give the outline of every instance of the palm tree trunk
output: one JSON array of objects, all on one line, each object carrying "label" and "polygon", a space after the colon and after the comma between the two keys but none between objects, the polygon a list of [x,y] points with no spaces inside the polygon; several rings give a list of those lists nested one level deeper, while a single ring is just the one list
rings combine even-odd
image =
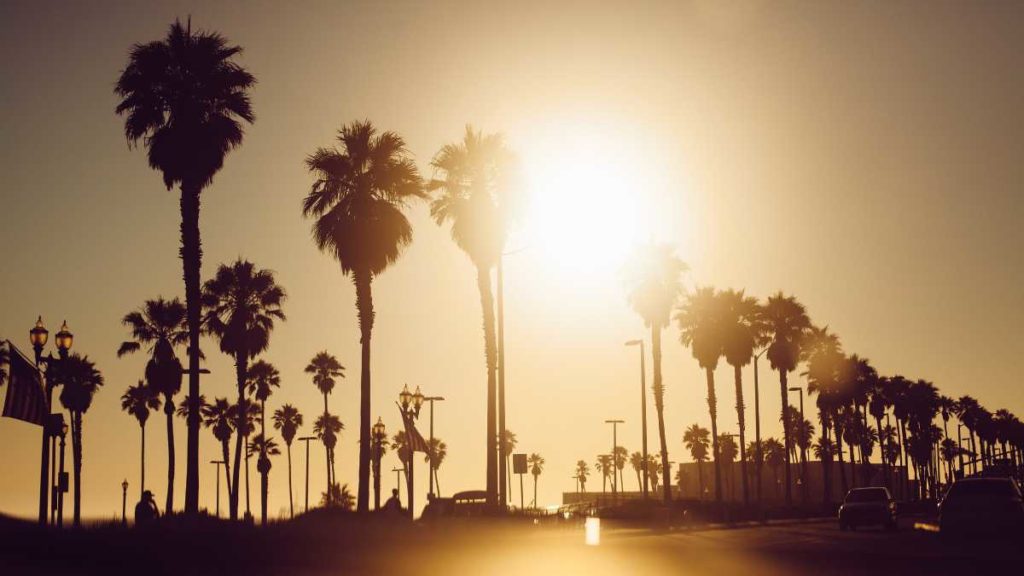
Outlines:
[{"label": "palm tree trunk", "polygon": [[244,475],[245,483],[246,507],[246,517],[251,518],[250,484],[249,479],[250,468],[249,461],[249,454],[247,448],[249,441],[249,435],[247,434],[244,439],[243,446],[245,448],[245,456],[244,460],[245,468],[245,477]]},{"label": "palm tree trunk", "polygon": [[721,480],[721,467],[719,453],[717,426],[717,401],[715,392],[714,371],[710,368],[705,368],[708,394],[707,399],[711,421],[712,443],[712,448],[715,476],[715,498],[718,503],[722,503]]},{"label": "palm tree trunk", "polygon": [[290,507],[290,518],[294,518],[294,503],[293,499],[292,476],[291,442],[288,442],[286,448],[287,448],[288,470],[289,503]]},{"label": "palm tree trunk", "polygon": [[145,488],[145,424],[140,424],[141,434],[141,455],[140,478],[140,500]]},{"label": "palm tree trunk", "polygon": [[[327,488],[325,494],[327,495],[326,500],[326,504],[330,506],[332,497],[332,493],[330,489],[332,485],[331,468],[331,451],[326,442],[326,433],[323,442],[324,442],[325,454],[326,484]],[[327,393],[324,393],[324,414],[325,416],[329,414],[328,407],[328,400]]]},{"label": "palm tree trunk", "polygon": [[784,451],[785,459],[785,472],[784,476],[785,480],[785,504],[789,507],[792,503],[791,480],[791,473],[790,466],[791,462],[790,453],[792,442],[790,431],[790,427],[787,392],[788,388],[788,372],[784,369],[779,369],[783,427],[783,432],[785,447]]},{"label": "palm tree trunk", "polygon": [[[832,456],[830,451],[823,454],[821,460],[823,471],[822,470],[823,486],[823,502],[827,505],[832,502],[832,491],[831,470]],[[826,447],[831,443],[830,435],[830,423],[828,414],[825,409],[821,409],[819,418],[822,429],[822,435]]]},{"label": "palm tree trunk", "polygon": [[886,462],[887,440],[883,440],[883,429],[880,417],[875,417],[878,434],[878,443],[880,454],[880,461],[882,466],[883,476],[883,485],[888,488],[890,484],[889,479],[889,473],[888,466]]},{"label": "palm tree trunk", "polygon": [[173,512],[173,502],[175,467],[175,462],[176,458],[175,451],[173,421],[173,416],[175,407],[171,395],[167,394],[165,398],[164,410],[166,417],[167,438],[168,446],[168,480],[165,509],[164,514],[167,515]]},{"label": "palm tree trunk", "polygon": [[702,467],[702,460],[697,460],[698,475],[699,489],[699,499],[702,500],[704,499],[704,489]]},{"label": "palm tree trunk", "polygon": [[266,451],[267,438],[265,428],[265,400],[261,400],[260,413],[260,418],[261,434],[263,439],[263,443],[261,447],[260,460],[258,463],[258,468],[261,475],[261,524],[265,526],[267,518],[268,482],[269,467],[267,465],[269,461]]},{"label": "palm tree trunk", "polygon": [[[198,515],[199,493],[199,438],[200,420],[199,407],[200,385],[199,378],[201,293],[200,280],[202,254],[199,221],[201,184],[182,181],[180,201],[181,223],[180,229],[181,241],[180,255],[183,263],[183,278],[185,286],[186,316],[189,337],[188,356],[188,389],[190,408],[188,417],[185,501],[185,514]],[[169,489],[168,498],[170,503],[171,493]]]},{"label": "palm tree trunk", "polygon": [[642,485],[642,481],[641,476],[640,469],[636,469],[636,474],[638,482],[638,491],[642,493],[643,490]]},{"label": "palm tree trunk", "polygon": [[241,433],[247,428],[247,414],[245,408],[245,381],[248,364],[248,355],[246,351],[240,349],[236,355],[236,383],[238,395],[236,423],[236,437],[234,461],[234,470],[231,484],[233,488],[230,493],[230,517],[233,521],[238,519],[238,512],[240,491],[239,487],[242,450],[247,436]]},{"label": "palm tree trunk", "polygon": [[904,420],[898,418],[898,423],[900,430],[900,444],[903,467],[903,490],[904,498],[909,499],[910,492],[909,475],[910,466],[908,464],[906,444],[906,424]]},{"label": "palm tree trunk", "polygon": [[534,474],[533,504],[533,508],[535,509],[538,507],[537,498],[537,489],[538,475]]},{"label": "palm tree trunk", "polygon": [[80,526],[81,496],[82,443],[82,416],[81,412],[73,412],[71,417],[72,419],[73,464],[74,480],[73,524],[76,528]]},{"label": "palm tree trunk", "polygon": [[490,265],[478,265],[477,269],[478,283],[482,308],[485,343],[485,355],[487,371],[486,448],[486,489],[488,496],[488,503],[493,506],[497,504],[497,451],[496,410],[495,402],[496,396],[496,374],[497,352],[495,324],[495,315],[490,274]]},{"label": "palm tree trunk", "polygon": [[841,496],[845,496],[848,489],[842,446],[843,445],[839,411],[838,410],[833,414],[832,423],[836,439],[835,442],[837,450],[838,462],[838,468],[840,473],[841,489],[842,493]]},{"label": "palm tree trunk", "polygon": [[372,331],[375,315],[373,306],[371,285],[372,276],[369,272],[361,271],[353,274],[356,291],[356,302],[359,320],[361,351],[359,452],[357,506],[357,512],[366,513],[369,508],[369,493],[371,409],[371,374],[370,359]]},{"label": "palm tree trunk", "polygon": [[224,463],[224,467],[225,481],[228,493],[229,502],[230,502],[233,494],[231,479],[231,475],[230,460],[229,456],[230,452],[228,439],[221,440],[222,456]]},{"label": "palm tree trunk", "polygon": [[664,501],[667,505],[671,500],[671,489],[668,456],[664,415],[664,388],[662,378],[661,332],[662,325],[652,322],[652,339],[653,391],[658,421],[660,445],[660,452],[662,464]]},{"label": "palm tree trunk", "polygon": [[742,377],[742,368],[738,365],[734,367],[734,374],[736,393],[736,407],[738,419],[739,446],[742,482],[742,490],[744,505],[749,507],[749,492],[747,472],[747,466],[745,442],[745,409],[743,400]]}]

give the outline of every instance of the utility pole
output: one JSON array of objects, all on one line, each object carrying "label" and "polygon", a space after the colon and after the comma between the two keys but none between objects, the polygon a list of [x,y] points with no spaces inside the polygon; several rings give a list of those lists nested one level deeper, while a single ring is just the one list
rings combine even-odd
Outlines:
[{"label": "utility pole", "polygon": [[219,518],[220,514],[220,466],[226,462],[219,460],[213,460],[209,463],[216,465],[215,479],[216,483],[215,517]]},{"label": "utility pole", "polygon": [[[317,438],[314,436],[306,436],[298,439],[299,441],[303,441],[306,445],[305,474],[305,493],[304,512],[308,512],[309,496],[309,465],[310,461],[309,442]],[[330,487],[327,488],[329,494]]]},{"label": "utility pole", "polygon": [[624,344],[628,346],[640,345],[640,364],[641,412],[642,455],[642,497],[647,500],[649,493],[648,454],[647,431],[646,392],[645,377],[645,347],[642,339],[628,341]]}]

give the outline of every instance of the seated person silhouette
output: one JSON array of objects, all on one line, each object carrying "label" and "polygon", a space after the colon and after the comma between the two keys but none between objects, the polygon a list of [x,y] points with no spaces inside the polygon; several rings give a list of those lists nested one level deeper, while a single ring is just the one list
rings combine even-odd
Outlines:
[{"label": "seated person silhouette", "polygon": [[135,511],[135,522],[137,526],[142,526],[150,523],[158,518],[160,514],[151,491],[147,490],[143,494],[141,500],[136,504]]},{"label": "seated person silhouette", "polygon": [[388,499],[383,507],[383,511],[387,514],[401,514],[403,511],[399,498],[397,489],[392,489],[392,496]]}]

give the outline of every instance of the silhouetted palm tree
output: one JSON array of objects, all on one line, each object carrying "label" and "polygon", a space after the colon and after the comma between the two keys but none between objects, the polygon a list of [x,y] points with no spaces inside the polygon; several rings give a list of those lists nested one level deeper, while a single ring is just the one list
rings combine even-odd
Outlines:
[{"label": "silhouetted palm tree", "polygon": [[[201,314],[200,273],[202,255],[199,225],[200,195],[221,168],[226,154],[242,143],[243,124],[255,121],[247,90],[255,84],[255,78],[233,60],[242,48],[230,45],[219,33],[193,32],[176,20],[163,40],[133,46],[128,63],[117,82],[115,92],[121,99],[116,109],[117,114],[126,115],[125,135],[131,145],[142,141],[147,148],[150,167],[162,172],[164,183],[169,190],[180,184],[181,246],[189,338],[189,395],[198,400]],[[199,409],[193,407],[194,418],[189,420],[185,510],[189,515],[198,513],[199,487]]]},{"label": "silhouetted palm tree", "polygon": [[[247,392],[260,402],[259,410],[260,424],[260,437],[266,437],[265,418],[265,403],[275,388],[280,386],[280,376],[278,371],[274,366],[260,359],[249,368],[247,376]],[[257,467],[261,474],[261,524],[265,524],[267,512],[268,480],[269,471],[271,467],[266,454],[258,453]]]},{"label": "silhouetted palm tree", "polygon": [[121,398],[122,410],[135,417],[140,426],[141,438],[140,490],[140,498],[145,489],[145,426],[151,411],[159,410],[161,403],[159,398],[150,388],[146,386],[144,381],[140,380],[137,385],[128,388]]},{"label": "silhouetted palm tree", "polygon": [[618,492],[624,491],[622,474],[629,457],[629,452],[624,446],[615,446],[613,455],[615,471],[618,475],[618,479],[613,482]]},{"label": "silhouetted palm tree", "polygon": [[246,505],[244,519],[252,519],[251,511],[250,488],[250,459],[251,455],[247,449],[250,436],[255,433],[256,427],[260,412],[259,406],[247,398],[243,398],[240,402],[233,405],[233,414],[236,420],[236,425],[240,424],[241,428],[236,429],[243,441],[244,463],[245,474],[244,478],[245,488],[245,501]]},{"label": "silhouetted palm tree", "polygon": [[729,480],[730,490],[730,499],[735,498],[735,485],[732,465],[738,454],[738,447],[732,434],[722,433],[718,439],[720,458],[723,463]]},{"label": "silhouetted palm tree", "polygon": [[372,295],[372,281],[394,263],[412,240],[412,228],[403,211],[409,201],[423,197],[422,180],[402,138],[390,130],[381,133],[368,121],[343,125],[338,134],[340,148],[319,148],[305,161],[315,180],[303,204],[303,215],[316,218],[313,228],[314,240],[320,250],[329,253],[337,259],[344,274],[351,277],[355,286],[361,345],[360,418],[357,511],[368,511],[369,496],[371,407],[371,378],[370,361],[371,339],[375,316]]},{"label": "silhouetted palm tree", "polygon": [[273,456],[280,455],[280,450],[272,437],[265,437],[263,430],[250,440],[247,447],[247,457],[254,456],[258,458],[257,463],[257,468],[261,476],[261,524],[266,524],[266,515],[268,495],[268,485],[269,473],[272,467],[269,456]]},{"label": "silhouetted palm tree", "polygon": [[528,458],[528,464],[534,481],[533,500],[533,506],[536,510],[538,506],[537,497],[537,489],[538,479],[542,472],[545,464],[545,461],[543,457],[536,453],[531,453]]},{"label": "silhouetted palm tree", "polygon": [[[780,292],[768,298],[763,310],[763,321],[765,329],[771,340],[767,353],[771,367],[779,372],[780,380],[781,406],[788,406],[788,373],[796,368],[800,355],[800,344],[804,333],[811,325],[804,306],[793,297]],[[792,443],[789,434],[790,427],[787,421],[783,426],[785,445],[784,455],[785,461],[785,501],[788,506],[792,503],[791,489],[791,478],[789,450]]]},{"label": "silhouetted palm tree", "polygon": [[772,438],[764,439],[764,446],[765,462],[773,472],[773,477],[776,487],[776,496],[778,496],[780,480],[778,476],[779,468],[787,466],[786,457],[786,448],[776,439]]},{"label": "silhouetted palm tree", "polygon": [[744,407],[742,381],[742,367],[750,363],[755,349],[764,339],[760,307],[756,298],[745,296],[744,291],[727,290],[719,294],[722,310],[722,331],[723,355],[734,370],[735,387],[743,497],[745,505],[749,505],[749,493],[747,469]]},{"label": "silhouetted palm tree", "polygon": [[327,471],[328,487],[336,484],[334,451],[337,441],[338,434],[344,429],[344,425],[337,416],[326,412],[317,418],[314,424],[314,433],[324,444],[327,450]]},{"label": "silhouetted palm tree", "polygon": [[457,246],[466,253],[477,269],[477,284],[480,295],[483,320],[485,359],[487,372],[486,415],[486,489],[490,504],[497,504],[498,467],[498,438],[496,418],[496,375],[497,353],[494,300],[491,283],[491,270],[498,262],[506,241],[509,196],[515,163],[513,156],[500,135],[486,135],[467,126],[462,142],[445,145],[430,162],[436,174],[428,183],[429,190],[440,192],[431,205],[431,215],[439,226],[451,221],[451,235]]},{"label": "silhouetted palm tree", "polygon": [[629,302],[634,311],[643,319],[645,326],[651,330],[651,339],[653,382],[652,387],[658,420],[661,462],[664,485],[664,499],[667,504],[671,499],[668,454],[664,416],[664,388],[661,365],[661,331],[670,323],[670,315],[683,290],[682,275],[688,268],[676,255],[670,245],[653,243],[640,246],[627,264],[625,277],[627,284]]},{"label": "silhouetted palm tree", "polygon": [[[345,369],[335,357],[324,350],[315,355],[305,369],[305,373],[313,375],[313,383],[324,397],[324,414],[329,414],[328,396],[333,390],[337,382],[336,378],[345,378],[344,371]],[[325,444],[325,461],[329,463],[331,459],[331,449]],[[333,482],[329,465],[327,471],[327,486],[331,486]]]},{"label": "silhouetted palm tree", "polygon": [[691,457],[697,464],[700,499],[704,499],[703,467],[703,462],[707,460],[708,456],[708,450],[710,443],[710,434],[708,430],[701,427],[697,424],[692,424],[686,430],[683,437],[684,446],[689,450]]},{"label": "silhouetted palm tree", "polygon": [[657,491],[660,480],[664,470],[660,460],[649,454],[648,457],[648,463],[647,468],[652,490]]},{"label": "silhouetted palm tree", "polygon": [[[818,408],[822,434],[827,440],[834,431],[837,442],[841,442],[841,422],[838,410],[848,402],[849,395],[846,391],[843,382],[845,378],[846,359],[842,352],[839,338],[828,330],[827,326],[822,328],[811,326],[805,332],[800,344],[800,358],[807,364],[807,370],[801,374],[807,377],[807,396],[817,395],[816,403]],[[843,495],[847,490],[847,483],[841,450],[823,451],[823,499],[826,504],[832,501],[832,483],[831,468],[833,455],[838,455],[840,464],[839,469]]]},{"label": "silhouetted palm tree", "polygon": [[408,465],[412,455],[409,449],[406,435],[404,431],[399,431],[392,437],[392,446],[396,454],[403,466],[403,475],[405,476],[407,485],[408,485]]},{"label": "silhouetted palm tree", "polygon": [[290,517],[294,517],[294,501],[292,485],[292,469],[291,446],[299,428],[303,425],[303,416],[296,408],[289,404],[284,404],[274,412],[273,418],[274,422],[274,428],[280,430],[287,449],[289,498],[289,513]]},{"label": "silhouetted palm tree", "polygon": [[724,334],[722,303],[714,288],[702,287],[689,294],[675,315],[680,331],[682,344],[689,347],[693,356],[705,372],[707,383],[707,399],[711,423],[712,453],[715,472],[715,500],[722,502],[720,454],[719,444],[720,438],[717,432],[717,402],[715,390],[714,371],[723,352]]},{"label": "silhouetted palm tree", "polygon": [[73,465],[74,478],[73,482],[74,492],[73,521],[75,527],[80,526],[82,453],[82,438],[83,415],[89,410],[94,395],[104,383],[103,377],[94,364],[86,357],[74,353],[55,365],[55,382],[62,386],[60,402],[69,412],[72,437]]},{"label": "silhouetted palm tree", "polygon": [[180,391],[183,377],[182,367],[173,349],[188,342],[188,327],[186,321],[186,307],[176,298],[169,301],[162,298],[147,300],[139,310],[128,313],[122,320],[122,324],[130,329],[132,340],[123,342],[118,349],[118,357],[141,350],[146,345],[151,356],[146,367],[146,380],[149,388],[163,397],[168,449],[168,477],[165,513],[173,512],[175,467],[176,461],[173,420],[175,408],[174,396]]},{"label": "silhouetted palm tree", "polygon": [[437,488],[437,495],[440,496],[440,492],[439,481],[437,473],[438,469],[443,462],[447,454],[447,446],[445,442],[436,437],[428,440],[428,450],[425,454],[424,460],[428,465],[431,475],[433,473],[434,483]]},{"label": "silhouetted palm tree", "polygon": [[[233,407],[226,398],[215,398],[212,404],[204,404],[201,409],[203,421],[207,428],[211,428],[215,438],[221,443],[222,457],[224,464],[224,473],[230,501],[233,495],[234,489],[231,480],[231,472],[229,454],[229,442],[236,423]],[[187,410],[193,403],[188,403],[181,406]]]},{"label": "silhouetted palm tree", "polygon": [[[257,268],[253,263],[239,259],[231,265],[221,265],[213,278],[206,282],[203,289],[204,325],[206,331],[218,340],[221,351],[233,358],[235,365],[238,405],[244,401],[250,360],[267,349],[270,335],[276,320],[286,320],[280,306],[286,298],[285,290],[275,283],[273,272]],[[237,487],[244,434],[236,436],[233,482]],[[237,520],[239,491],[235,489],[230,504],[230,517]],[[235,427],[241,431],[245,426],[240,420]],[[240,411],[237,415],[240,419],[245,415]]]},{"label": "silhouetted palm tree", "polygon": [[643,456],[641,452],[637,451],[629,455],[629,463],[634,470],[638,481],[638,491],[642,491],[642,474],[644,462]]},{"label": "silhouetted palm tree", "polygon": [[379,441],[374,440],[371,450],[374,497],[374,510],[380,510],[381,480],[382,475],[381,466],[382,459],[387,452],[392,447],[386,436]]},{"label": "silhouetted palm tree", "polygon": [[606,493],[608,480],[614,469],[614,465],[610,454],[602,454],[598,456],[594,469],[602,475],[602,493]]},{"label": "silhouetted palm tree", "polygon": [[[517,445],[517,439],[515,433],[507,429],[502,432],[499,444],[502,455],[506,462],[507,480],[507,485],[512,486],[512,467],[510,461],[512,455]],[[511,500],[511,489],[507,495],[510,502]]]},{"label": "silhouetted palm tree", "polygon": [[586,481],[590,474],[590,470],[588,465],[585,460],[578,460],[576,465],[575,472],[580,488],[581,492],[586,492]]},{"label": "silhouetted palm tree", "polygon": [[355,507],[355,500],[347,484],[341,485],[335,483],[330,485],[329,493],[327,492],[321,493],[321,499],[320,503],[321,507],[330,507],[339,508],[343,510],[350,511]]}]

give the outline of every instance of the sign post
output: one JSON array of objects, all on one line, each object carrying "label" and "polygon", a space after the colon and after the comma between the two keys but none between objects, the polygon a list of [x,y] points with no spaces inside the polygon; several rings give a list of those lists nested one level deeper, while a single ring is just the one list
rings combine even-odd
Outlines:
[{"label": "sign post", "polygon": [[519,476],[520,480],[520,509],[524,509],[523,482],[523,476],[527,471],[528,466],[527,463],[527,455],[523,453],[512,455],[513,461],[513,472]]}]

